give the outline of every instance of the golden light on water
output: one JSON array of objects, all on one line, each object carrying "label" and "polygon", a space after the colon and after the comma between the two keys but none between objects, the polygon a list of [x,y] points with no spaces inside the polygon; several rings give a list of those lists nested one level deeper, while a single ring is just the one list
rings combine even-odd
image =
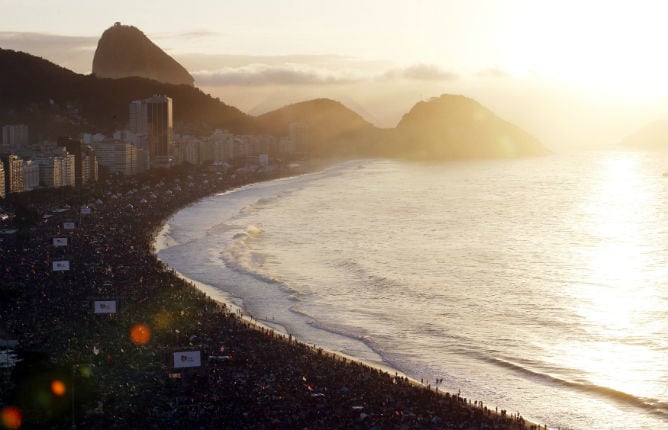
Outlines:
[{"label": "golden light on water", "polygon": [[[577,299],[578,305],[577,314],[583,326],[590,330],[598,342],[570,342],[562,349],[568,353],[562,358],[570,367],[583,370],[589,383],[621,392],[645,395],[657,390],[648,374],[647,364],[661,359],[641,338],[649,329],[647,315],[652,312],[654,296],[652,286],[646,279],[647,267],[651,266],[650,254],[643,247],[648,233],[642,229],[642,217],[646,216],[652,197],[644,183],[638,156],[632,153],[611,154],[600,167],[600,180],[591,191],[588,202],[583,208],[583,234],[590,234],[596,244],[591,249],[583,250],[576,263],[585,266],[588,277],[575,284],[571,292]],[[654,381],[661,379],[658,373]]]}]

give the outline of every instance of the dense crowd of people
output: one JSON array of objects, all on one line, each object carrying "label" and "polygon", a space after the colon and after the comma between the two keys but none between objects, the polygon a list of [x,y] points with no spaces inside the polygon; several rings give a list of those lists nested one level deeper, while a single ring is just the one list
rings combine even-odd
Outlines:
[{"label": "dense crowd of people", "polygon": [[[490,410],[483,405],[331,353],[259,326],[224,304],[216,303],[153,256],[152,243],[163,221],[175,211],[204,196],[287,172],[239,177],[214,167],[198,170],[187,166],[131,178],[112,176],[81,189],[41,190],[9,196],[2,206],[17,216],[0,229],[0,338],[18,339],[19,363],[1,373],[0,409],[20,413],[20,428],[123,428],[346,429],[430,428],[447,429],[514,429],[539,428],[518,415]],[[199,351],[202,365],[180,368],[172,361],[176,351]],[[97,301],[115,301],[116,313],[95,313],[93,304]],[[68,261],[68,270],[54,270],[54,262]],[[61,380],[64,390],[53,383]]]}]

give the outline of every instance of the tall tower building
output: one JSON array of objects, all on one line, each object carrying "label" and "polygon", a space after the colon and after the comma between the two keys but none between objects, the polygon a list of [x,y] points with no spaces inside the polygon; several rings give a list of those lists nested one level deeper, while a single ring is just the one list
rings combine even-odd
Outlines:
[{"label": "tall tower building", "polygon": [[148,133],[147,127],[148,123],[147,110],[147,106],[143,100],[134,100],[129,105],[129,129],[135,134],[140,135],[144,135]]},{"label": "tall tower building", "polygon": [[132,101],[129,106],[129,124],[131,131],[137,134],[146,134],[149,139],[149,150],[150,162],[152,167],[168,167],[174,164],[173,112],[172,101],[170,97],[159,95],[154,96],[143,100]]}]

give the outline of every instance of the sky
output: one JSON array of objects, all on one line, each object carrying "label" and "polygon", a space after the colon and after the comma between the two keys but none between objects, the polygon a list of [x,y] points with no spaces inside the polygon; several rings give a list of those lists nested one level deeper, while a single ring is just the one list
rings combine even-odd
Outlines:
[{"label": "sky", "polygon": [[239,0],[142,1],[0,0],[0,47],[28,52],[85,75],[90,73],[98,38],[115,22],[135,26],[191,72],[198,87],[225,102],[254,115],[296,102],[322,97],[337,99],[375,125],[392,128],[416,102],[450,92],[473,98],[503,118],[527,130],[553,150],[614,143],[647,124],[668,116],[668,55],[664,46],[668,43],[668,1],[533,0]]}]

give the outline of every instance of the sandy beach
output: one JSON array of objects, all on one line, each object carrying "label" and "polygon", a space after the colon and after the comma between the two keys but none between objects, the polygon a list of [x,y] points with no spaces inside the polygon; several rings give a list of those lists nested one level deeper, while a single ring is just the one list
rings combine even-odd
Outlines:
[{"label": "sandy beach", "polygon": [[[255,321],[228,302],[163,265],[154,255],[155,240],[169,215],[202,197],[260,180],[295,174],[291,171],[235,178],[214,168],[205,172],[181,167],[164,176],[152,175],[136,178],[113,177],[83,190],[40,190],[12,196],[3,203],[5,209],[27,215],[19,232],[0,234],[0,272],[2,276],[0,331],[9,339],[18,339],[17,353],[22,360],[13,370],[3,370],[0,404],[4,417],[15,410],[20,416],[20,428],[245,428],[249,429],[340,428],[436,428],[440,429],[539,428],[518,415],[489,409],[483,403],[432,389],[395,373],[322,350]],[[197,354],[199,366],[181,367],[174,361],[175,353]],[[108,314],[94,313],[94,302],[115,301],[117,312]],[[54,271],[54,262],[67,261],[70,270]],[[67,238],[67,246],[55,246],[52,238]],[[81,206],[91,207],[91,214],[81,214]],[[64,226],[74,221],[73,230]]]}]

